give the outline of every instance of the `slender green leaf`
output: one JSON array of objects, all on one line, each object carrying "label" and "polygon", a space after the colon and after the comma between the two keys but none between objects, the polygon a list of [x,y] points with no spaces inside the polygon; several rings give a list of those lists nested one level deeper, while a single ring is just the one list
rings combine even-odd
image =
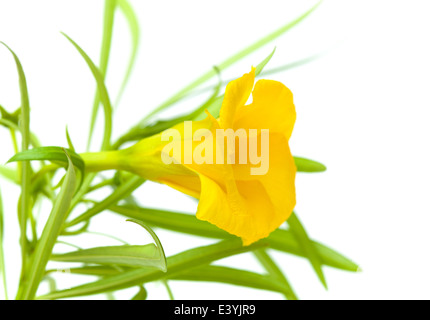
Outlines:
[{"label": "slender green leaf", "polygon": [[204,267],[195,268],[187,270],[169,277],[169,279],[174,280],[197,281],[204,281],[224,283],[258,289],[273,291],[285,294],[286,290],[285,286],[276,279],[268,275],[263,275],[253,272],[221,266],[202,266]]},{"label": "slender green leaf", "polygon": [[[311,62],[321,57],[323,55],[321,54],[316,54],[318,55],[313,55],[309,57],[288,63],[287,64],[276,67],[270,69],[266,69],[257,75],[256,78],[266,77],[266,76],[278,73],[284,71],[296,68]],[[193,90],[193,92],[188,95],[187,98],[193,96],[203,93],[207,91],[213,90],[214,86],[215,85],[211,85],[200,89]],[[231,81],[236,80],[234,79],[227,79],[223,80],[222,85],[226,85],[227,84]]]},{"label": "slender green leaf", "polygon": [[60,254],[52,255],[50,259],[54,261],[65,262],[78,262],[94,264],[111,265],[111,264],[116,265],[134,267],[154,267],[161,270],[165,269],[164,259],[161,255],[159,250],[156,245],[152,244],[146,245],[138,245],[140,246],[130,245],[99,247],[75,251],[64,254]]},{"label": "slender green leaf", "polygon": [[167,262],[163,247],[158,237],[152,229],[144,224],[142,221],[135,219],[130,219],[126,220],[137,224],[144,228],[151,236],[155,242],[159,254],[158,254],[160,262],[159,263],[160,269],[164,272],[168,271],[167,270]]},{"label": "slender green leaf", "polygon": [[[316,5],[297,18],[264,37],[242,50],[233,55],[217,65],[220,71],[224,70],[265,45],[277,38],[297,25],[305,19],[319,6],[320,2],[319,1]],[[210,70],[188,85],[151,112],[141,122],[143,125],[148,120],[161,111],[167,108],[175,102],[182,98],[192,90],[212,78],[215,74],[214,70]]]},{"label": "slender green leaf", "polygon": [[[130,218],[138,219],[154,227],[158,227],[173,231],[211,238],[224,239],[235,237],[207,222],[199,220],[193,215],[162,210],[135,207],[121,206],[111,206],[108,210]],[[287,230],[277,229],[267,239],[271,248],[288,253],[303,257],[306,257],[293,233]],[[356,272],[359,268],[357,264],[333,250],[317,242],[312,241],[317,250],[322,262],[326,265],[343,270]]]},{"label": "slender green leaf", "polygon": [[70,227],[80,223],[88,220],[97,214],[107,209],[112,205],[116,204],[116,203],[132,193],[136,189],[142,185],[146,181],[138,176],[132,176],[128,181],[121,185],[112,193],[105,199],[97,203],[91,208],[70,222],[66,224],[66,227]]},{"label": "slender green leaf", "polygon": [[254,254],[257,258],[261,264],[271,276],[275,279],[278,284],[282,285],[284,289],[283,292],[285,296],[288,300],[298,300],[298,299],[286,277],[279,268],[269,255],[264,249],[254,251]]},{"label": "slender green leaf", "polygon": [[146,289],[142,286],[141,286],[138,293],[130,300],[146,300],[148,295],[148,293]]},{"label": "slender green leaf", "polygon": [[173,292],[171,288],[166,279],[165,278],[162,282],[166,289],[170,300],[175,300],[174,297]]},{"label": "slender green leaf", "polygon": [[307,64],[316,60],[321,57],[324,53],[319,53],[299,60],[288,63],[287,64],[276,67],[269,69],[263,70],[265,71],[260,74],[260,76],[266,76],[278,73],[284,71],[296,68],[297,67]]},{"label": "slender green leaf", "polygon": [[302,172],[314,173],[315,172],[322,172],[326,170],[326,167],[322,164],[313,160],[295,156],[294,158],[295,164],[297,168],[297,171]]},{"label": "slender green leaf", "polygon": [[100,71],[85,52],[81,49],[77,43],[73,41],[70,37],[63,33],[63,34],[73,45],[78,51],[85,60],[93,75],[96,81],[99,94],[101,102],[104,108],[105,117],[104,128],[104,132],[102,146],[102,150],[106,150],[110,148],[110,143],[112,128],[112,106],[109,97],[108,92],[104,83],[104,77]]},{"label": "slender green leaf", "polygon": [[10,113],[0,105],[0,112],[1,118],[17,125],[19,121],[19,117],[21,112],[21,108],[18,108],[15,112],[11,113]]},{"label": "slender green leaf", "polygon": [[39,240],[37,243],[28,272],[27,284],[23,292],[22,299],[27,300],[33,299],[41,281],[45,273],[45,268],[51,254],[57,238],[59,234],[68,212],[73,195],[75,191],[76,183],[76,177],[74,168],[71,160],[69,157],[69,163],[62,187],[53,206],[52,210]]},{"label": "slender green leaf", "polygon": [[255,75],[256,77],[262,72],[264,68],[271,59],[273,56],[276,50],[276,46],[271,53],[259,64],[257,66],[255,70]]},{"label": "slender green leaf", "polygon": [[[107,276],[116,275],[122,272],[123,272],[124,269],[116,266],[109,266],[99,265],[97,266],[87,266],[75,268],[70,268],[66,269],[72,274],[88,275],[93,276],[98,276],[103,277]],[[47,270],[46,274],[47,273],[54,273],[59,271],[57,269],[53,269],[51,270]]]},{"label": "slender green leaf", "polygon": [[4,238],[4,219],[3,206],[1,192],[0,193],[0,274],[2,277],[5,299],[8,300],[7,286],[6,275],[5,263],[4,254],[3,240]]},{"label": "slender green leaf", "polygon": [[140,31],[137,16],[129,2],[126,0],[117,0],[117,4],[119,8],[125,17],[128,23],[132,42],[132,46],[127,68],[119,91],[115,103],[117,107],[123,94],[126,86],[128,82],[136,60],[139,44]]},{"label": "slender green leaf", "polygon": [[[20,229],[21,233],[20,240],[22,255],[22,266],[21,281],[27,262],[27,241],[27,223],[30,215],[29,211],[31,210],[31,167],[29,161],[24,161],[21,165],[21,175],[20,179],[21,185],[21,191],[20,202],[18,208],[18,213]],[[21,151],[25,151],[29,148],[31,136],[30,131],[30,108],[28,92],[26,78],[21,64],[16,54],[4,43],[0,42],[2,44],[8,49],[13,56],[17,68],[21,99],[20,125],[20,129],[22,137]]]},{"label": "slender green leaf", "polygon": [[291,232],[293,233],[306,256],[309,260],[318,277],[325,288],[327,289],[327,285],[322,268],[322,263],[320,257],[316,248],[310,239],[306,232],[306,231],[295,213],[293,212],[287,221],[287,222],[290,227]]},{"label": "slender green leaf", "polygon": [[[18,153],[11,158],[8,162],[24,161],[33,160],[48,160],[59,165],[67,167],[68,165],[69,156],[74,166],[76,166],[83,174],[85,170],[85,164],[81,156],[70,149],[66,149],[59,147],[41,147],[37,148],[33,148],[33,149]],[[68,155],[63,151],[65,150]]]},{"label": "slender green leaf", "polygon": [[68,143],[69,149],[74,152],[75,152],[75,148],[70,137],[70,136],[67,126],[66,127],[66,138]]},{"label": "slender green leaf", "polygon": [[[8,128],[14,133],[16,132],[14,131],[18,131],[22,133],[21,129],[20,128],[17,124],[5,119],[0,119],[0,125],[2,125]],[[30,133],[30,139],[29,137],[30,143],[30,144],[36,147],[40,146],[40,143],[37,138],[33,133]]]},{"label": "slender green leaf", "polygon": [[179,116],[172,119],[166,120],[161,120],[152,125],[141,128],[136,127],[127,134],[121,137],[117,142],[113,144],[112,149],[118,149],[123,144],[129,141],[134,140],[139,140],[144,138],[150,136],[154,135],[171,127],[177,124],[185,121],[192,120],[201,114],[212,105],[216,101],[220,99],[217,97],[221,88],[222,82],[219,74],[219,81],[217,86],[215,86],[213,94],[200,106],[196,109],[188,114]]},{"label": "slender green leaf", "polygon": [[17,170],[0,165],[0,176],[2,176],[8,180],[16,184],[20,184],[20,183]]},{"label": "slender green leaf", "polygon": [[233,255],[254,250],[266,246],[266,242],[260,241],[249,246],[243,246],[241,240],[236,238],[223,241],[212,245],[191,249],[170,257],[167,259],[168,271],[165,273],[159,270],[137,269],[131,270],[90,283],[79,286],[66,290],[55,292],[39,297],[39,299],[57,299],[71,297],[88,295],[118,290],[131,287],[145,283],[164,279],[188,269],[205,265],[217,260]]},{"label": "slender green leaf", "polygon": [[[104,19],[103,32],[103,36],[100,54],[100,62],[99,67],[100,75],[104,81],[107,71],[108,63],[110,54],[114,21],[114,14],[116,6],[116,0],[105,0]],[[87,150],[89,150],[94,129],[98,113],[100,102],[100,90],[97,89],[93,104],[92,113],[90,124],[90,127],[88,139]]]}]

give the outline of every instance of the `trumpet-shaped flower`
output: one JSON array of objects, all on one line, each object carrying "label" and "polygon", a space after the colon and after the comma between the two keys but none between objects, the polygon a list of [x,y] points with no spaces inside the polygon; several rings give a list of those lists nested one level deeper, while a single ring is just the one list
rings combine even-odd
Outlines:
[{"label": "trumpet-shaped flower", "polygon": [[[230,233],[242,238],[244,245],[248,245],[258,240],[266,237],[288,219],[296,203],[295,190],[296,167],[288,143],[295,121],[296,115],[291,91],[280,82],[269,80],[259,80],[254,87],[255,69],[230,83],[226,88],[219,119],[213,118],[209,113],[205,120],[181,123],[157,135],[144,139],[128,149],[112,152],[82,154],[89,170],[115,169],[128,170],[145,178],[168,185],[182,192],[199,199],[196,217],[209,222]],[[252,103],[246,104],[252,92]]]}]

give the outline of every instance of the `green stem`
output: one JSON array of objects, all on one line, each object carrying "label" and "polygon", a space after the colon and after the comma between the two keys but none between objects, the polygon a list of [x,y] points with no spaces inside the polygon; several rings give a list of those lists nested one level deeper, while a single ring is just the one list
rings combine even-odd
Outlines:
[{"label": "green stem", "polygon": [[85,163],[85,168],[86,172],[95,172],[113,169],[120,170],[122,166],[121,165],[122,162],[120,156],[120,152],[116,151],[103,151],[105,152],[85,153],[80,154]]}]

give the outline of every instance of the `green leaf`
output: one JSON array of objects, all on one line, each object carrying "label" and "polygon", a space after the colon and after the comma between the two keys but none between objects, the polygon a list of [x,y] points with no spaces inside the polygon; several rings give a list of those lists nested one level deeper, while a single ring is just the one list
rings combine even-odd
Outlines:
[{"label": "green leaf", "polygon": [[16,184],[20,184],[20,183],[17,170],[0,165],[0,175],[7,179],[8,180]]},{"label": "green leaf", "polygon": [[254,251],[254,254],[257,258],[261,264],[272,277],[276,279],[276,283],[280,284],[284,288],[283,292],[285,296],[288,300],[298,300],[298,299],[291,286],[287,279],[277,265],[268,254],[264,249]]},{"label": "green leaf", "polygon": [[165,264],[160,262],[165,260],[161,258],[160,250],[153,244],[149,244],[147,245],[129,245],[115,246],[99,247],[80,250],[64,254],[57,254],[51,256],[50,260],[61,262],[77,262],[106,265],[114,265],[134,267],[154,267],[161,270],[165,269]]},{"label": "green leaf", "polygon": [[[27,261],[27,223],[30,215],[29,211],[31,210],[31,167],[29,162],[26,161],[21,164],[21,176],[20,180],[21,184],[21,193],[20,202],[18,208],[18,213],[20,229],[21,233],[20,240],[22,255],[22,272],[25,270]],[[26,78],[21,64],[16,54],[4,43],[0,42],[2,44],[8,49],[13,56],[17,68],[21,98],[20,127],[22,139],[21,151],[26,151],[29,147],[31,138],[30,129],[30,109],[28,92]],[[21,273],[21,281],[22,279],[23,273]]]},{"label": "green leaf", "polygon": [[[114,19],[114,14],[116,6],[116,0],[105,0],[104,19],[103,36],[100,54],[100,63],[99,68],[100,74],[104,82],[107,71],[108,64],[110,53],[111,48],[112,38]],[[94,129],[97,117],[99,107],[100,103],[100,90],[97,89],[93,104],[92,113],[90,124],[90,127],[88,139],[87,150],[89,150]]]},{"label": "green leaf", "polygon": [[326,167],[322,164],[313,160],[308,159],[300,157],[294,157],[295,164],[298,172],[309,172],[307,173],[321,172],[326,171]]},{"label": "green leaf", "polygon": [[15,112],[11,113],[10,113],[0,105],[0,115],[3,120],[5,120],[17,125],[19,121],[19,117],[21,112],[21,108],[18,108]]},{"label": "green leaf", "polygon": [[91,71],[96,81],[99,94],[101,102],[104,108],[105,119],[104,126],[104,132],[102,146],[102,150],[106,150],[109,149],[112,130],[112,106],[109,97],[108,92],[104,83],[104,76],[96,66],[85,52],[81,49],[77,43],[73,41],[70,37],[63,33],[62,33],[73,45],[78,51],[84,59]]},{"label": "green leaf", "polygon": [[284,71],[296,68],[297,67],[307,64],[316,60],[322,56],[324,54],[320,53],[305,58],[288,63],[287,64],[276,67],[269,69],[266,70],[259,75],[262,76],[266,76],[278,73]]},{"label": "green leaf", "polygon": [[175,300],[174,297],[173,292],[171,288],[166,279],[165,278],[162,282],[165,287],[168,294],[170,300]]},{"label": "green leaf", "polygon": [[[52,162],[62,166],[67,167],[69,162],[69,157],[75,167],[76,166],[83,174],[85,170],[85,164],[81,156],[70,149],[66,149],[59,147],[40,147],[38,148],[33,148],[33,149],[18,153],[11,158],[8,162],[40,160],[48,160]],[[66,156],[65,150],[68,154]]]},{"label": "green leaf", "polygon": [[[212,238],[223,239],[235,237],[205,221],[199,220],[193,215],[169,211],[138,207],[118,206],[111,206],[109,210],[126,217],[138,219],[152,226],[183,233]],[[303,257],[306,257],[293,233],[286,230],[278,229],[271,233],[271,235],[266,239],[269,243],[271,248],[288,253]],[[356,272],[360,268],[355,263],[333,250],[317,242],[312,241],[317,250],[323,264],[339,269]]]},{"label": "green leaf", "polygon": [[70,136],[67,126],[66,127],[66,138],[68,143],[69,149],[74,152],[75,152],[75,148],[70,137]]},{"label": "green leaf", "polygon": [[327,289],[327,285],[322,268],[322,263],[317,250],[307,234],[306,231],[295,213],[293,212],[287,221],[291,231],[294,235],[299,243],[299,244],[306,256],[309,260],[318,277],[325,288]]},{"label": "green leaf", "polygon": [[132,46],[129,60],[125,75],[122,82],[121,86],[116,99],[115,106],[118,106],[120,100],[124,92],[126,86],[128,82],[136,60],[139,45],[139,41],[140,33],[138,21],[136,14],[131,6],[127,0],[117,0],[118,7],[121,11],[125,17],[128,23],[132,42]]},{"label": "green leaf", "polygon": [[76,176],[72,161],[68,157],[68,168],[60,191],[57,197],[41,236],[37,243],[35,250],[32,257],[30,266],[28,271],[27,284],[20,299],[29,300],[34,298],[40,282],[45,274],[45,268],[51,254],[57,238],[61,230],[69,209],[72,198],[75,191],[76,183]]},{"label": "green leaf", "polygon": [[255,70],[255,76],[257,77],[262,71],[269,61],[270,61],[274,54],[276,50],[276,47],[275,47],[269,56],[268,56],[259,64],[257,66]]},{"label": "green leaf", "polygon": [[[0,119],[0,125],[2,125],[8,128],[14,132],[17,131],[22,132],[19,126],[16,124],[8,120],[4,119]],[[36,147],[40,146],[40,143],[37,138],[34,134],[30,133],[30,136],[29,141],[30,139],[30,144]]]},{"label": "green leaf", "polygon": [[[266,77],[266,76],[278,73],[284,71],[296,68],[311,62],[321,57],[323,55],[321,54],[317,54],[309,57],[288,63],[287,64],[276,67],[270,69],[266,69],[260,73],[259,74],[256,78]],[[192,94],[194,95],[203,93],[210,90],[213,90],[214,86],[212,85],[213,86],[209,86],[199,89],[193,90]],[[223,80],[222,85],[225,85],[236,79],[226,79],[228,80]]]},{"label": "green leaf", "polygon": [[249,246],[244,247],[240,239],[230,239],[212,245],[191,249],[170,257],[167,259],[168,271],[165,273],[158,270],[138,269],[130,270],[114,276],[106,277],[97,281],[79,286],[66,290],[55,292],[40,297],[37,299],[56,299],[88,295],[118,290],[131,287],[145,283],[167,278],[175,274],[191,268],[202,266],[223,258],[245,252],[248,252],[266,246],[266,242],[260,241]]},{"label": "green leaf", "polygon": [[97,203],[91,208],[70,222],[66,223],[66,227],[70,227],[80,223],[88,220],[97,214],[109,208],[110,206],[115,204],[129,195],[136,189],[142,185],[146,181],[138,176],[132,176],[129,180],[121,185],[105,199]]},{"label": "green leaf", "polygon": [[[97,266],[87,266],[75,268],[71,268],[67,269],[70,273],[75,274],[85,275],[96,276],[100,276],[102,277],[107,276],[116,275],[122,272],[124,268],[120,268],[111,266],[106,266],[101,265]],[[57,272],[57,270],[48,270],[47,273]]]},{"label": "green leaf", "polygon": [[159,264],[160,269],[164,272],[168,271],[167,270],[167,262],[163,247],[158,237],[152,229],[144,224],[142,221],[135,219],[128,219],[127,221],[135,223],[139,225],[145,229],[151,236],[155,242],[156,244],[157,249],[159,252],[158,256],[160,261]]},{"label": "green leaf", "polygon": [[146,289],[142,286],[141,286],[138,293],[130,300],[146,300],[148,295],[148,293]]},{"label": "green leaf", "polygon": [[6,275],[5,265],[4,254],[3,240],[4,238],[4,219],[3,206],[1,192],[0,193],[0,274],[2,277],[5,299],[8,300],[7,286]]},{"label": "green leaf", "polygon": [[202,267],[186,270],[168,278],[172,280],[197,281],[204,281],[225,283],[235,285],[264,290],[274,291],[285,294],[286,290],[285,286],[276,279],[268,275],[263,275],[253,272],[221,266],[206,266]]},{"label": "green leaf", "polygon": [[[316,5],[297,18],[264,37],[242,50],[233,55],[217,65],[220,71],[224,70],[265,45],[277,38],[297,25],[307,17],[319,6],[320,2],[319,1]],[[185,96],[195,88],[212,78],[215,74],[214,70],[210,70],[188,85],[178,92],[155,109],[142,120],[140,124],[145,124],[148,120],[161,111],[165,109]]]},{"label": "green leaf", "polygon": [[113,144],[112,149],[119,149],[121,145],[129,141],[142,139],[146,137],[154,135],[171,127],[177,124],[185,121],[192,120],[196,117],[205,112],[205,110],[212,106],[213,102],[218,100],[217,96],[218,96],[222,83],[220,75],[219,77],[219,81],[217,86],[215,86],[213,94],[200,106],[196,109],[188,114],[179,116],[172,119],[166,120],[161,120],[152,125],[142,128],[136,127],[127,134],[121,137],[117,142]]}]

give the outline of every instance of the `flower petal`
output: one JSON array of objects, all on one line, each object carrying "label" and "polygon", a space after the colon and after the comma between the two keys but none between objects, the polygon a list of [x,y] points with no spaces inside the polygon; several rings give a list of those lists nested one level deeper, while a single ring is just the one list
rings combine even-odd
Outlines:
[{"label": "flower petal", "polygon": [[[200,176],[202,190],[196,217],[201,220],[207,221],[232,234],[242,238],[243,244],[247,245],[266,237],[280,225],[284,220],[280,221],[275,214],[275,209],[268,194],[260,182],[257,181],[237,182],[237,186],[238,194],[230,193],[224,189],[214,181],[203,175]],[[237,200],[241,210],[234,208],[235,200]]]},{"label": "flower petal", "polygon": [[225,95],[222,104],[220,112],[220,122],[222,128],[230,128],[232,127],[236,112],[239,108],[243,107],[247,101],[251,93],[254,84],[255,76],[255,69],[256,68],[252,67],[251,72],[243,75],[242,77],[232,81],[228,83],[225,91]]},{"label": "flower petal", "polygon": [[236,112],[236,117],[234,123],[234,129],[242,128],[259,129],[268,129],[272,132],[283,132],[288,140],[290,138],[296,118],[295,107],[293,101],[293,96],[290,90],[280,82],[271,80],[260,80],[256,83],[253,93],[253,100],[252,104],[239,108]]}]

